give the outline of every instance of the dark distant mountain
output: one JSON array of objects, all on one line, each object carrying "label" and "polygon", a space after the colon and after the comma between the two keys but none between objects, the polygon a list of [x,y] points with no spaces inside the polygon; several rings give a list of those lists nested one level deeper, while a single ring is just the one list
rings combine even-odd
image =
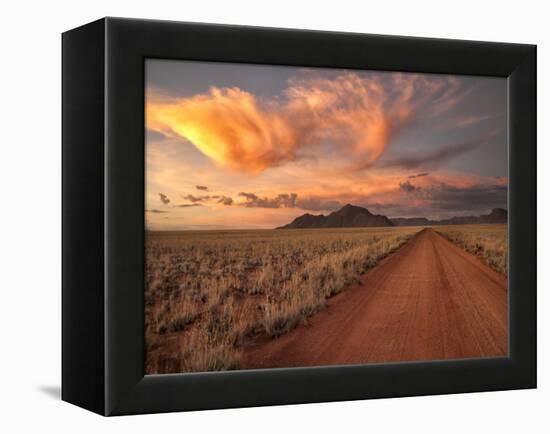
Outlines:
[{"label": "dark distant mountain", "polygon": [[507,210],[500,208],[495,208],[488,215],[454,217],[442,220],[431,220],[424,218],[394,218],[390,220],[397,226],[422,226],[445,225],[474,224],[505,223],[507,223],[508,218],[507,214]]},{"label": "dark distant mountain", "polygon": [[349,204],[339,210],[327,215],[317,215],[305,214],[296,218],[290,223],[277,229],[294,229],[317,228],[341,228],[364,227],[381,227],[394,226],[393,222],[385,216],[372,214],[367,209]]},{"label": "dark distant mountain", "polygon": [[433,225],[435,221],[428,220],[427,218],[421,217],[415,217],[411,218],[394,218],[390,220],[397,226],[426,226]]},{"label": "dark distant mountain", "polygon": [[296,218],[292,222],[276,229],[296,229],[319,228],[383,227],[394,226],[424,226],[447,225],[474,224],[507,223],[508,217],[506,209],[498,208],[493,209],[489,214],[476,216],[466,216],[454,217],[442,220],[431,220],[424,217],[402,218],[396,218],[390,219],[385,216],[373,214],[365,208],[348,204],[339,210],[327,215],[314,215],[307,213]]}]

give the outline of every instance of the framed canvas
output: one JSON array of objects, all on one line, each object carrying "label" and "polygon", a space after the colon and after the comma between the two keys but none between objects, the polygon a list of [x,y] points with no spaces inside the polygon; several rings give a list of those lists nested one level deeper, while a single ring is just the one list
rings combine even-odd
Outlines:
[{"label": "framed canvas", "polygon": [[62,399],[103,415],[112,415],[517,389],[536,387],[536,46],[527,45],[107,18],[63,33],[63,178]]}]

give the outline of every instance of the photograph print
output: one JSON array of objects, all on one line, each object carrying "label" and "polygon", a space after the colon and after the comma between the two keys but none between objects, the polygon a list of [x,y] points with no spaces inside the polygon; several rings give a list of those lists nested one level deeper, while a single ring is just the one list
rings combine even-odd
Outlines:
[{"label": "photograph print", "polygon": [[145,60],[145,374],[158,374],[505,357],[508,353],[507,202],[507,83],[506,78],[153,59]]}]

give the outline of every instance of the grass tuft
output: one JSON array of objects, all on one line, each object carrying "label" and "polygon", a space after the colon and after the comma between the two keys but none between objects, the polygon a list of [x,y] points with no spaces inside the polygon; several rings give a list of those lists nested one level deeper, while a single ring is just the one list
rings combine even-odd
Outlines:
[{"label": "grass tuft", "polygon": [[437,227],[436,231],[452,242],[468,252],[480,258],[492,268],[503,275],[507,275],[508,270],[507,263],[507,226],[502,224],[489,224],[487,225],[468,225],[446,226]]}]

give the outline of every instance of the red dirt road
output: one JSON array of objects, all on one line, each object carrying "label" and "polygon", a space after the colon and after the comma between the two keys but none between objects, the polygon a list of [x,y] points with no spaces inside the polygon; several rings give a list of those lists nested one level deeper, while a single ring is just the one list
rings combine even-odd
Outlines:
[{"label": "red dirt road", "polygon": [[507,279],[431,230],[425,229],[416,235],[411,241],[366,274],[361,283],[331,299],[327,308],[309,319],[308,323],[279,338],[261,343],[246,349],[240,368],[265,368],[400,361],[429,360],[505,356],[507,352]]}]

